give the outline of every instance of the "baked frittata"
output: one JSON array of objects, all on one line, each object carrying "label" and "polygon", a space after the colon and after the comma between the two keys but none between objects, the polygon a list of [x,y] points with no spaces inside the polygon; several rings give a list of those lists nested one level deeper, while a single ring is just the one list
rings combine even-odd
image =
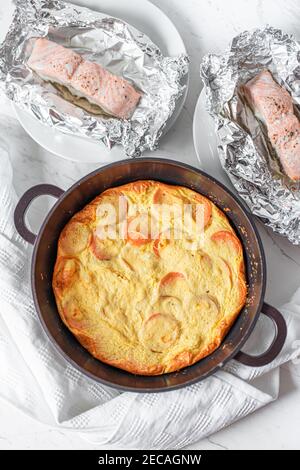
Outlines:
[{"label": "baked frittata", "polygon": [[[167,185],[156,181],[139,181],[106,190],[83,209],[72,217],[60,235],[53,278],[53,288],[59,313],[64,323],[83,346],[96,358],[115,367],[140,375],[157,375],[179,370],[200,360],[218,348],[245,303],[247,291],[242,245],[224,213],[207,198],[185,187]],[[107,217],[106,207],[116,208],[116,223]],[[184,212],[185,216],[182,233],[174,230]],[[161,208],[174,207],[168,219]],[[152,225],[156,228],[145,236],[144,227]],[[102,233],[109,233],[111,238],[104,237]],[[120,211],[120,195],[123,205]],[[200,208],[201,217],[196,217]],[[190,208],[185,214],[184,207]]]}]

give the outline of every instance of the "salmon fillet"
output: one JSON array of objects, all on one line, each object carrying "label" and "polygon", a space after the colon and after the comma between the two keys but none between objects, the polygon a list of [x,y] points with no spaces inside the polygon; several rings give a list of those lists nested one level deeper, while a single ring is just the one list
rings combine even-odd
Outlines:
[{"label": "salmon fillet", "polygon": [[87,61],[81,56],[72,50],[64,47],[44,38],[40,38],[35,40],[32,51],[27,63],[29,67],[43,79],[67,87],[72,94],[86,99],[90,102],[98,106],[107,114],[123,119],[127,119],[131,117],[139,102],[141,96],[127,80],[113,74],[99,64]]},{"label": "salmon fillet", "polygon": [[270,141],[278,156],[285,172],[292,180],[296,181],[300,180],[300,124],[295,112],[292,98],[286,89],[277,84],[268,70],[264,70],[241,87],[241,92],[257,118],[265,125]]}]

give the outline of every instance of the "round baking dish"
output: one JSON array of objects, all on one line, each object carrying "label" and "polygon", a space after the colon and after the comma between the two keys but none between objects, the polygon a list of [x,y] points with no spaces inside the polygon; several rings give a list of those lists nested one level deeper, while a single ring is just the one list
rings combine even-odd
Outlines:
[{"label": "round baking dish", "polygon": [[[279,311],[264,302],[266,279],[266,267],[263,247],[251,216],[240,201],[226,188],[216,180],[203,172],[190,166],[170,160],[157,158],[139,158],[122,161],[100,168],[80,180],[65,192],[56,186],[43,184],[30,188],[21,198],[15,209],[15,225],[19,233],[25,240],[34,245],[31,274],[32,291],[35,304],[41,322],[50,340],[61,354],[76,368],[89,377],[106,385],[123,390],[139,392],[156,392],[176,389],[194,383],[207,377],[233,358],[249,366],[258,367],[269,363],[277,356],[284,344],[287,332],[285,322]],[[152,179],[171,184],[186,186],[211,199],[221,210],[225,210],[243,245],[248,285],[248,298],[245,306],[220,347],[210,355],[193,365],[179,371],[159,376],[137,376],[105,364],[90,355],[63,324],[58,313],[52,289],[52,276],[56,255],[58,238],[62,229],[71,217],[105,189],[141,179]],[[272,344],[266,352],[256,357],[240,352],[262,312],[273,320],[276,333]],[[25,214],[33,199],[44,194],[55,196],[58,200],[47,216],[37,236],[25,226]]]}]

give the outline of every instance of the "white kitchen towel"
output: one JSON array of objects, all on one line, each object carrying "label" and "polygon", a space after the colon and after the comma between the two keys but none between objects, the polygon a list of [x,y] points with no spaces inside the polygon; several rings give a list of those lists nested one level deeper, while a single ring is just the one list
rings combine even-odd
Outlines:
[{"label": "white kitchen towel", "polygon": [[[31,296],[29,274],[32,248],[25,243],[16,232],[13,223],[13,213],[16,202],[11,163],[5,145],[0,142],[0,395],[25,413],[41,421],[80,433],[86,439],[103,448],[107,445],[117,448],[158,449],[178,449],[203,438],[267,404],[277,398],[279,390],[279,365],[300,355],[300,289],[289,303],[282,308],[288,327],[288,337],[283,350],[278,358],[266,367],[256,369],[244,366],[233,360],[219,372],[204,381],[177,391],[155,394],[121,393],[89,380],[69,364],[53,349],[40,325]],[[271,341],[273,332],[262,318],[258,323],[246,347],[252,352]]]}]

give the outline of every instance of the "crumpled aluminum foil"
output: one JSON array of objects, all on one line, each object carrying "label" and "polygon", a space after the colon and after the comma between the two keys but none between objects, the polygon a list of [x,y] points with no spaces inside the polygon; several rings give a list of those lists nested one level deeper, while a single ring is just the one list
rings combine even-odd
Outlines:
[{"label": "crumpled aluminum foil", "polygon": [[[90,138],[104,142],[110,149],[114,143],[122,145],[127,156],[137,156],[147,149],[154,150],[168,120],[174,111],[177,99],[181,96],[185,87],[181,82],[188,71],[188,57],[184,55],[172,58],[163,56],[159,49],[142,33],[122,21],[88,9],[60,1],[52,0],[18,0],[13,20],[6,38],[0,48],[0,80],[7,96],[19,106],[26,110],[43,123],[67,133]],[[31,38],[44,36],[75,50],[87,59],[98,62],[113,72],[127,79],[143,92],[142,98],[131,119],[123,121],[118,119],[94,116],[63,99],[52,85],[39,79],[26,65],[31,48]]]},{"label": "crumpled aluminum foil", "polygon": [[247,203],[253,214],[258,216],[275,231],[285,236],[295,245],[300,244],[300,184],[292,181],[282,172],[277,158],[273,151],[261,125],[254,117],[252,112],[242,101],[237,92],[239,86],[245,83],[263,69],[270,70],[276,81],[290,92],[296,106],[300,104],[300,44],[291,36],[269,26],[264,29],[244,32],[234,38],[229,49],[222,55],[208,54],[202,61],[200,73],[205,85],[207,101],[207,109],[214,119],[219,143],[218,150],[221,163],[231,180],[238,193]]}]

